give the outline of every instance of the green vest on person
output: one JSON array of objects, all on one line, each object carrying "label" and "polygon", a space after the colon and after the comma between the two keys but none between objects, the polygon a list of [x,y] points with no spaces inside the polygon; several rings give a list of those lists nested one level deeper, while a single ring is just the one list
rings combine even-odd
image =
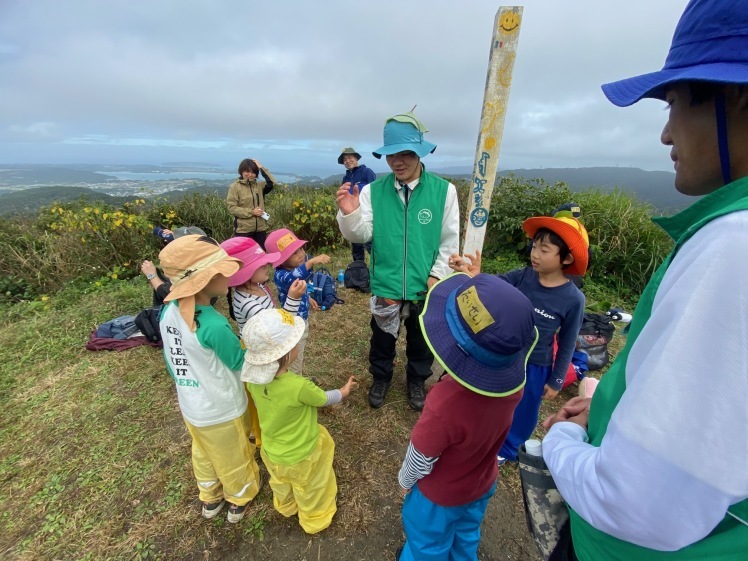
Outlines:
[{"label": "green vest on person", "polygon": [[[651,316],[653,302],[659,286],[675,255],[685,242],[707,223],[718,217],[741,210],[748,210],[748,176],[729,184],[710,194],[675,216],[654,218],[653,221],[663,228],[676,242],[675,247],[649,281],[637,305],[625,346],[601,381],[595,392],[590,410],[588,430],[591,445],[600,446],[613,412],[626,389],[625,368],[631,348]],[[674,552],[655,551],[617,539],[594,528],[570,508],[571,525],[574,548],[579,559],[584,561],[611,560],[626,561],[630,560],[643,561],[657,560],[688,561],[706,560],[735,561],[738,555],[748,556],[748,527],[727,514],[709,535],[697,542]],[[729,512],[748,521],[748,499],[730,507]],[[673,524],[679,523],[675,518]]]},{"label": "green vest on person", "polygon": [[389,174],[372,182],[369,188],[373,215],[373,228],[370,270],[370,283],[372,295],[397,300],[424,300],[430,272],[439,255],[444,209],[449,183],[445,180],[429,173],[424,168],[417,186],[410,193],[407,208],[402,201],[395,186],[395,174]]}]

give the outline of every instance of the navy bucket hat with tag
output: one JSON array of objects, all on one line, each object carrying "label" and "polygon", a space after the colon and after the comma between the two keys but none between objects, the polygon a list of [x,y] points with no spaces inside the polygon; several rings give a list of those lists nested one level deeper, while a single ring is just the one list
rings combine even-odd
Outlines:
[{"label": "navy bucket hat with tag", "polygon": [[748,3],[743,0],[692,0],[687,6],[676,28],[668,55],[662,70],[602,85],[603,92],[612,103],[621,107],[629,106],[644,98],[664,99],[666,86],[674,83],[699,81],[728,84],[748,84]]},{"label": "navy bucket hat with tag", "polygon": [[527,297],[509,283],[494,275],[480,274],[472,278],[464,273],[455,273],[439,281],[428,293],[424,310],[419,319],[425,339],[437,360],[458,383],[477,393],[492,397],[510,396],[524,387],[526,362],[537,340],[533,307]]}]

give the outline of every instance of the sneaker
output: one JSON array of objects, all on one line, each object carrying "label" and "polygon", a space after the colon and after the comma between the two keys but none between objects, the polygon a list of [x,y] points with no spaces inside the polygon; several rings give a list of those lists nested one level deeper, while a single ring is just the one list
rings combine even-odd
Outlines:
[{"label": "sneaker", "polygon": [[231,503],[228,510],[227,519],[228,523],[236,523],[243,519],[247,508],[247,504],[240,506]]},{"label": "sneaker", "polygon": [[499,467],[503,465],[508,461],[507,458],[497,455],[497,463]]},{"label": "sneaker", "polygon": [[416,411],[422,411],[425,400],[425,390],[423,382],[408,382],[407,386],[408,402],[411,408]]},{"label": "sneaker", "polygon": [[382,406],[388,391],[390,387],[391,383],[382,381],[374,381],[368,393],[368,399],[369,403],[372,408],[378,408]]},{"label": "sneaker", "polygon": [[202,517],[206,519],[212,519],[221,512],[225,504],[225,500],[221,500],[217,502],[209,503],[203,502],[202,507]]}]

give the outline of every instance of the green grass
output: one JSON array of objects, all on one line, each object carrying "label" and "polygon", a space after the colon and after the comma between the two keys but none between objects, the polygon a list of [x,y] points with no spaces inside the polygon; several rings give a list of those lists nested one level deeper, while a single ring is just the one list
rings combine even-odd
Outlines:
[{"label": "green grass", "polygon": [[[396,476],[416,414],[408,409],[402,382],[394,385],[384,407],[375,411],[366,405],[369,320],[367,296],[345,290],[346,303],[311,316],[311,338],[306,351],[307,372],[325,389],[339,387],[351,373],[361,378],[361,387],[342,404],[320,412],[320,419],[336,440],[335,466],[339,485],[338,512],[331,528],[313,539],[302,534],[295,519],[285,519],[273,510],[270,492],[266,484],[240,524],[229,526],[221,516],[210,522],[201,520],[190,461],[190,443],[160,351],[145,346],[118,353],[85,351],[87,336],[98,323],[150,305],[150,292],[142,278],[117,282],[85,294],[75,284],[46,300],[0,307],[0,343],[4,359],[0,365],[0,488],[0,557],[10,559],[221,559],[230,551],[262,551],[265,559],[316,558],[329,548],[327,558],[358,559],[361,545],[352,545],[354,538],[374,543],[375,550],[391,559],[400,538],[399,495]],[[521,532],[524,522],[518,504],[516,468],[503,468],[505,490],[512,498],[517,514],[513,527]],[[334,255],[330,270],[342,268],[350,255],[340,252]],[[612,301],[615,296],[591,283],[589,289]],[[494,268],[517,265],[512,257],[494,262]],[[398,358],[395,376],[402,376],[404,359]],[[507,551],[516,551],[517,544],[506,542]],[[629,302],[614,302],[630,310]]]}]

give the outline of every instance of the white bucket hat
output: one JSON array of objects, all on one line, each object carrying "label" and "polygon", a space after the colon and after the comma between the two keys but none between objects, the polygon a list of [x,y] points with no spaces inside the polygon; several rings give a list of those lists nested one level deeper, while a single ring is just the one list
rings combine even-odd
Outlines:
[{"label": "white bucket hat", "polygon": [[267,384],[272,381],[276,374],[280,365],[278,361],[295,347],[300,340],[305,330],[305,323],[303,319],[284,310],[274,309],[260,311],[247,322],[242,330],[242,340],[246,348],[245,359],[241,374],[241,381],[261,385]]}]

